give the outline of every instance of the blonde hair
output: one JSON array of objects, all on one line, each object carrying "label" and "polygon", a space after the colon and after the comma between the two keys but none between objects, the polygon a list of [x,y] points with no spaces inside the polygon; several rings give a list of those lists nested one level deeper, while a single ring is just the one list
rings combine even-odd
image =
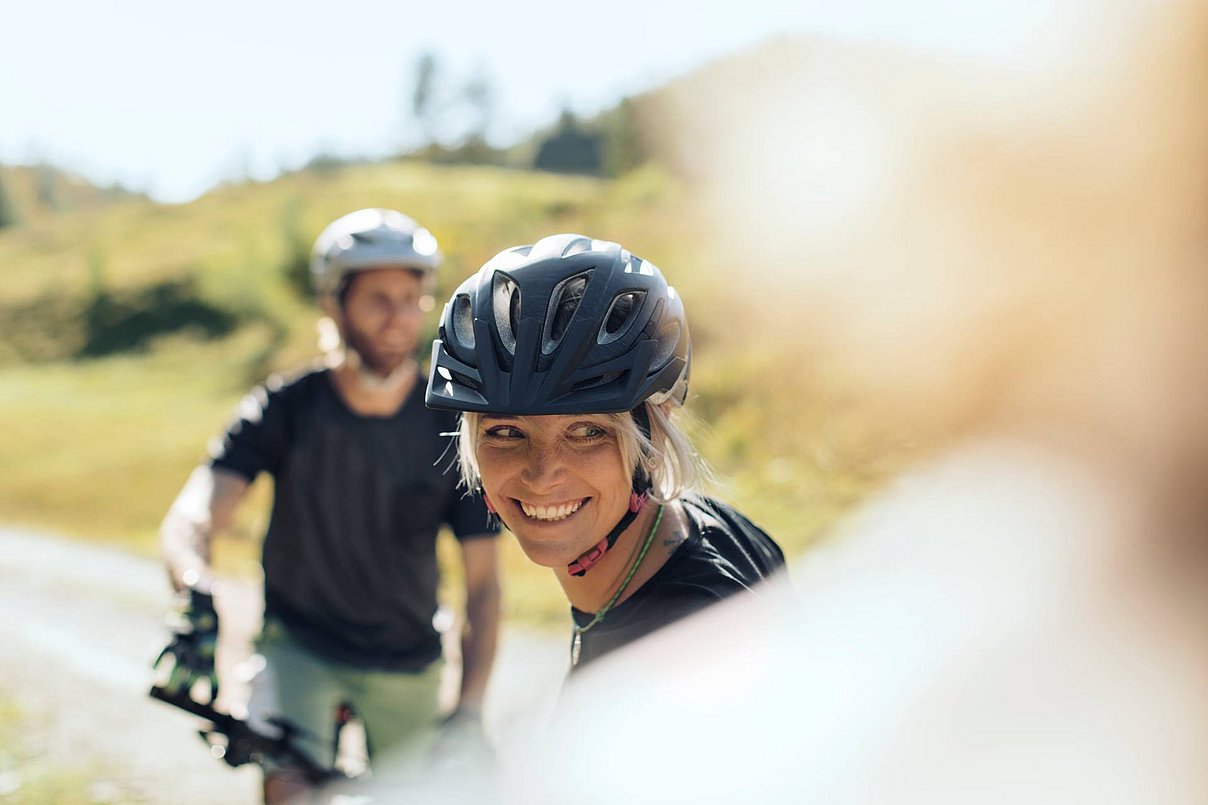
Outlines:
[{"label": "blonde hair", "polygon": [[[711,477],[710,470],[678,423],[670,405],[656,405],[646,402],[644,406],[650,423],[650,436],[644,434],[630,412],[606,414],[616,429],[622,462],[630,477],[640,465],[650,479],[652,499],[661,502],[669,502],[697,489]],[[458,455],[462,481],[470,489],[481,488],[481,476],[476,456],[479,441],[478,424],[482,414],[465,411],[461,417],[458,438]]]}]

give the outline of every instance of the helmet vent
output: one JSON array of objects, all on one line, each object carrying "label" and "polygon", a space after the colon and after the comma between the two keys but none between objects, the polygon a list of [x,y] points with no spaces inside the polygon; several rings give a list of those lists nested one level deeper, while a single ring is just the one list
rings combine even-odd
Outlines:
[{"label": "helmet vent", "polygon": [[502,345],[509,355],[514,355],[517,341],[516,336],[520,310],[520,290],[514,280],[501,272],[496,272],[494,276],[492,294],[494,318]]},{"label": "helmet vent", "polygon": [[448,372],[451,376],[451,380],[466,388],[481,392],[482,388],[481,383],[459,372]]},{"label": "helmet vent", "polygon": [[651,366],[659,367],[666,363],[675,352],[680,340],[682,329],[680,323],[674,320],[661,328],[657,335],[657,344]]},{"label": "helmet vent", "polygon": [[593,240],[585,237],[580,237],[571,241],[564,249],[561,254],[563,258],[582,253],[593,251]]},{"label": "helmet vent", "polygon": [[469,296],[462,294],[454,298],[451,319],[454,337],[460,346],[466,349],[473,350],[475,346],[475,337],[473,327],[473,318],[471,301]]},{"label": "helmet vent", "polygon": [[552,292],[546,318],[546,325],[542,347],[543,354],[551,354],[558,346],[564,337],[585,293],[592,271],[588,270],[561,281]]},{"label": "helmet vent", "polygon": [[656,270],[653,264],[644,259],[636,257],[625,251],[624,273],[629,274],[634,273],[645,276],[653,276]]},{"label": "helmet vent", "polygon": [[646,291],[629,291],[619,295],[614,299],[604,320],[597,338],[598,344],[607,344],[617,340],[628,331],[636,319],[646,295]]},{"label": "helmet vent", "polygon": [[605,386],[618,381],[628,374],[628,370],[613,370],[591,378],[577,382],[572,387],[571,392],[582,391],[599,387]]},{"label": "helmet vent", "polygon": [[418,254],[425,256],[430,256],[435,255],[438,249],[437,242],[435,238],[427,229],[420,227],[413,232],[412,241],[412,248]]}]

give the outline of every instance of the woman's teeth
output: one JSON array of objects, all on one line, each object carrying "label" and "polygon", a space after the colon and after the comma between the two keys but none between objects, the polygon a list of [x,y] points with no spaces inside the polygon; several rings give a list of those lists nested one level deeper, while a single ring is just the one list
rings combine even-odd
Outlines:
[{"label": "woman's teeth", "polygon": [[575,513],[583,505],[584,500],[564,503],[552,506],[531,505],[520,500],[520,505],[525,514],[531,518],[544,521],[556,521],[564,519]]}]

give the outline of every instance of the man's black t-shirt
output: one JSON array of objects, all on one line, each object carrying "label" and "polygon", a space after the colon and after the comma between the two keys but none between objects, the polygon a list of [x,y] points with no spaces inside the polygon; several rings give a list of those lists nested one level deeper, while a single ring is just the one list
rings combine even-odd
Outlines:
[{"label": "man's black t-shirt", "polygon": [[362,416],[351,411],[337,392],[329,369],[314,369],[286,382],[276,377],[251,392],[241,403],[235,421],[211,451],[212,467],[232,471],[252,481],[261,471],[273,476],[275,484],[272,514],[263,547],[266,617],[280,620],[303,645],[324,656],[356,667],[395,670],[421,670],[441,655],[441,642],[432,621],[437,607],[436,535],[443,523],[460,539],[494,532],[480,496],[463,496],[450,434],[457,429],[456,414],[424,407],[425,384],[422,377],[394,416]]},{"label": "man's black t-shirt", "polygon": [[[731,507],[712,498],[689,496],[680,500],[688,519],[690,533],[663,566],[634,594],[608,612],[603,620],[576,638],[580,645],[571,652],[577,667],[738,592],[749,590],[785,565],[783,552],[767,534]],[[572,617],[577,628],[587,626],[595,615],[572,608]]]}]

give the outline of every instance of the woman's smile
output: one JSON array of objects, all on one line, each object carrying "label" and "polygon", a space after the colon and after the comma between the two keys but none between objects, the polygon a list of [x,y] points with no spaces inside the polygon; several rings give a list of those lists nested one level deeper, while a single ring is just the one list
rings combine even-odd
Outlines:
[{"label": "woman's smile", "polygon": [[590,501],[591,497],[586,497],[553,504],[547,503],[543,504],[526,502],[522,500],[514,500],[527,518],[540,522],[561,522],[575,514],[586,504]]},{"label": "woman's smile", "polygon": [[485,415],[478,423],[480,437],[477,458],[485,495],[498,505],[500,515],[531,560],[547,567],[565,567],[598,543],[619,522],[628,509],[633,473],[621,457],[615,421],[607,414],[537,416]]}]

